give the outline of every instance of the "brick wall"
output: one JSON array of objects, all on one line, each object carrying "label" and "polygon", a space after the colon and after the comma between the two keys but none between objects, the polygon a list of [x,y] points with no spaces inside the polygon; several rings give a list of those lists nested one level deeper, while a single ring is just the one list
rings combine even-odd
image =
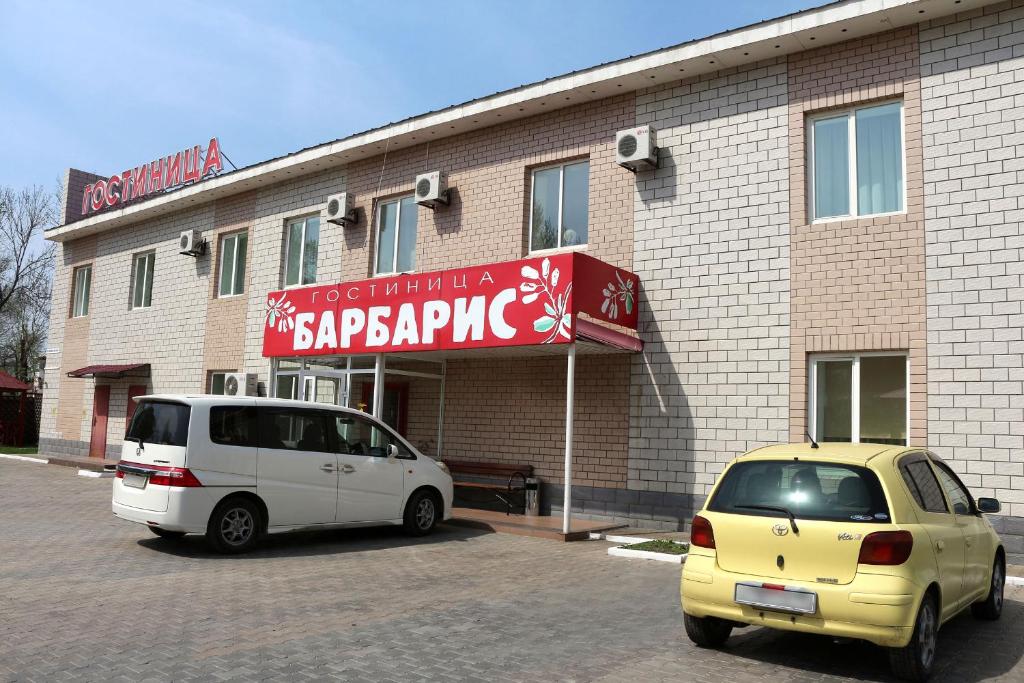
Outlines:
[{"label": "brick wall", "polygon": [[[45,420],[46,427],[51,429],[58,439],[89,441],[92,388],[88,380],[66,378],[66,372],[88,365],[88,348],[90,341],[90,322],[93,317],[91,305],[89,316],[70,318],[74,268],[93,263],[93,280],[95,276],[95,260],[97,241],[95,237],[87,237],[65,245],[59,251],[54,276],[49,345],[59,349],[58,362],[51,364],[48,359],[46,371],[47,393],[43,401],[55,399],[55,421]],[[44,416],[54,411],[44,409]]]},{"label": "brick wall", "polygon": [[[789,60],[789,174],[791,253],[790,441],[804,441],[807,428],[807,355],[815,352],[909,350],[910,376],[910,441],[926,443],[926,389],[924,251],[920,86],[916,27],[910,27],[791,56]],[[892,216],[810,223],[805,140],[806,115],[865,103],[900,99],[903,103],[906,173],[906,212]]]},{"label": "brick wall", "polygon": [[1024,6],[1019,0],[922,24],[920,33],[927,247],[928,382],[929,386],[928,427],[931,446],[957,470],[975,495],[993,495],[1003,502],[1005,512],[1019,519],[1004,521],[1004,531],[1013,533],[1011,552],[1024,552],[1024,439],[1024,282],[1024,212]]},{"label": "brick wall", "polygon": [[[640,331],[646,345],[643,355],[633,358],[628,486],[641,492],[704,496],[725,463],[754,446],[787,438],[789,274],[786,63],[778,60],[638,92],[637,124],[652,123],[657,128],[661,168],[637,175],[634,266],[641,279]],[[681,522],[690,512],[675,508],[666,519]]]}]

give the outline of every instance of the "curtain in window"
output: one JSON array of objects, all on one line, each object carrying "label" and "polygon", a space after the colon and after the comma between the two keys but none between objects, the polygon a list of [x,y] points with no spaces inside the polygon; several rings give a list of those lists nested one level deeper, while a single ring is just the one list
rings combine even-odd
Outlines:
[{"label": "curtain in window", "polygon": [[849,160],[848,137],[848,118],[844,115],[834,118],[816,120],[813,124],[813,146],[814,218],[820,218],[849,215],[850,211],[849,200]]},{"label": "curtain in window", "polygon": [[858,197],[858,214],[863,215],[899,211],[903,209],[902,149],[900,127],[901,107],[899,103],[860,109],[855,113]]}]

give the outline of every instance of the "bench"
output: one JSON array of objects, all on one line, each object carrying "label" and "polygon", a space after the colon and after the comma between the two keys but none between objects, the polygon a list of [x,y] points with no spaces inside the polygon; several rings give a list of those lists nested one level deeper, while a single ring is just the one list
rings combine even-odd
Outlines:
[{"label": "bench", "polygon": [[[507,515],[511,514],[511,510],[514,504],[525,512],[527,479],[533,475],[533,466],[499,463],[459,460],[444,460],[453,478],[453,483],[455,487],[487,492],[492,495],[505,506]],[[486,482],[464,478],[468,475],[474,477],[486,477],[503,481]]]}]

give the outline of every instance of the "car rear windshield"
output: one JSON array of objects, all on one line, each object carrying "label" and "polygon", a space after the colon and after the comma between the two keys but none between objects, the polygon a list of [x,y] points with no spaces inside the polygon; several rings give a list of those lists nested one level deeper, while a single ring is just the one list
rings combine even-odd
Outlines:
[{"label": "car rear windshield", "polygon": [[798,518],[834,521],[888,523],[890,519],[888,506],[877,476],[867,468],[850,465],[790,460],[739,462],[729,469],[709,504],[710,511],[740,514],[785,517],[787,512],[770,508],[786,508]]},{"label": "car rear windshield", "polygon": [[146,444],[170,445],[183,447],[187,445],[190,411],[190,406],[178,403],[158,401],[142,401],[136,410],[126,436],[133,440],[140,440]]}]

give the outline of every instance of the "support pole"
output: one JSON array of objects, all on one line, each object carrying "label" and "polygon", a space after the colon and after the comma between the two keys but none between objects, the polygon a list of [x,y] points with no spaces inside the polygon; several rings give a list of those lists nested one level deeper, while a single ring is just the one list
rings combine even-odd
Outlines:
[{"label": "support pole", "polygon": [[445,406],[445,392],[446,360],[441,363],[440,395],[439,404],[438,431],[436,454],[438,460],[442,460],[443,433]]},{"label": "support pole", "polygon": [[376,356],[374,379],[373,404],[371,408],[371,414],[375,417],[380,418],[382,410],[384,387],[385,355],[379,352]]},{"label": "support pole", "polygon": [[573,425],[574,407],[574,383],[576,348],[576,342],[571,342],[568,347],[567,364],[566,399],[565,448],[563,510],[563,533],[569,534],[571,525],[571,501],[572,467]]}]

